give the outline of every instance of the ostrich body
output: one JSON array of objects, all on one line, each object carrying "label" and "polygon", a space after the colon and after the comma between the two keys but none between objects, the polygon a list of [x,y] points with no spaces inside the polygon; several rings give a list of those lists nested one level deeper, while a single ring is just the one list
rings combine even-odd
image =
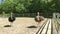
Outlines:
[{"label": "ostrich body", "polygon": [[35,16],[35,21],[39,23],[41,21],[45,18],[41,16],[39,16],[39,12],[38,11],[36,18]]},{"label": "ostrich body", "polygon": [[14,22],[15,21],[15,17],[9,17],[8,21],[9,19],[9,22]]}]

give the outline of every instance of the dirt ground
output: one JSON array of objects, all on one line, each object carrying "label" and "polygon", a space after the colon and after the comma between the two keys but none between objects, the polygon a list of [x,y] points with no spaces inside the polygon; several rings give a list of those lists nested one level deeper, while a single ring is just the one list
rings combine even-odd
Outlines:
[{"label": "dirt ground", "polygon": [[[34,18],[29,18],[23,17],[19,18],[20,17],[16,18],[17,19],[13,22],[13,26],[11,27],[3,27],[6,25],[10,25],[10,21],[9,23],[8,18],[0,18],[0,34],[36,34],[37,30],[38,30],[40,25],[42,24],[40,23],[42,23],[47,19],[44,19],[44,20],[39,23],[41,24],[39,24],[36,22],[35,22]],[[26,28],[29,26],[37,26],[37,28]]]}]

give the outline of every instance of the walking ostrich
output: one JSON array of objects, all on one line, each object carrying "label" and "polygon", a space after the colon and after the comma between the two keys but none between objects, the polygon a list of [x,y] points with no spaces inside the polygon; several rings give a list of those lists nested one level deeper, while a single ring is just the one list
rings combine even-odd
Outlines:
[{"label": "walking ostrich", "polygon": [[35,17],[35,21],[38,22],[38,23],[44,19],[44,17],[40,16],[39,17],[39,12],[37,12],[37,16]]},{"label": "walking ostrich", "polygon": [[3,27],[9,27],[13,26],[13,22],[15,21],[15,17],[12,16],[13,13],[11,11],[11,15],[8,19],[9,22],[11,22],[10,25],[6,25]]},{"label": "walking ostrich", "polygon": [[13,26],[13,22],[15,21],[15,17],[12,16],[13,13],[11,11],[11,15],[8,19],[9,22],[11,22],[10,25]]}]

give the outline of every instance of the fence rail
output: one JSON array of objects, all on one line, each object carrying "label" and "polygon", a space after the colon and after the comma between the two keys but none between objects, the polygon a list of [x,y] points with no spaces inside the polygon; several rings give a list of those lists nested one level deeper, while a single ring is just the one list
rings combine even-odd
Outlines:
[{"label": "fence rail", "polygon": [[[34,17],[38,14],[36,13],[26,13],[18,14],[14,13],[13,16],[18,17]],[[52,14],[50,13],[41,13],[38,15],[42,16],[47,17],[52,17]],[[11,15],[9,14],[4,14],[5,17],[9,17]],[[1,16],[0,17],[4,15],[0,14]]]}]

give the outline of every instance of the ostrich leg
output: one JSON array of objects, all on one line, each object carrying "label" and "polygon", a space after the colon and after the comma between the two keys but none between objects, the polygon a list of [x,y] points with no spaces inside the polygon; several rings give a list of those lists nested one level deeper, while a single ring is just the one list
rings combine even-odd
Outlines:
[{"label": "ostrich leg", "polygon": [[13,26],[13,22],[10,22],[10,26]]}]

